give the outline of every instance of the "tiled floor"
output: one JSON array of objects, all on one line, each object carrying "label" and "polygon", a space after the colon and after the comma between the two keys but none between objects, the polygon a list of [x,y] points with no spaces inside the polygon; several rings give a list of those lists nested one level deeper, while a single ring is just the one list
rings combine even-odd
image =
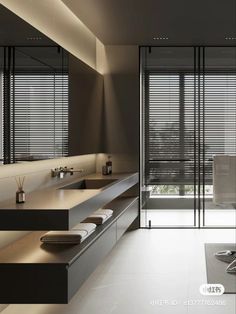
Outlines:
[{"label": "tiled floor", "polygon": [[225,295],[218,297],[210,297],[202,296],[199,291],[200,284],[206,283],[206,273],[204,249],[204,243],[234,243],[236,239],[235,230],[149,230],[143,229],[127,233],[104,261],[88,279],[68,305],[10,305],[1,314],[111,314],[150,314],[154,313],[163,314],[236,314],[236,295]]}]

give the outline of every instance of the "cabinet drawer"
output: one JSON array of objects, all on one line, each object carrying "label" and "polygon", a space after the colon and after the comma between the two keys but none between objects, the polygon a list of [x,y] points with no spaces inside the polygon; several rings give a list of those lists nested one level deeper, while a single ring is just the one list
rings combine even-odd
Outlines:
[{"label": "cabinet drawer", "polygon": [[78,258],[70,267],[68,273],[68,280],[69,284],[68,291],[68,300],[73,296],[82,284],[89,276],[95,269],[99,264],[111,250],[116,243],[116,223],[114,223],[109,229],[100,236],[98,240],[97,240],[87,249],[83,255]]},{"label": "cabinet drawer", "polygon": [[121,239],[120,238],[125,232],[134,220],[137,218],[139,209],[138,206],[138,199],[133,202],[121,216],[117,221],[117,240]]}]

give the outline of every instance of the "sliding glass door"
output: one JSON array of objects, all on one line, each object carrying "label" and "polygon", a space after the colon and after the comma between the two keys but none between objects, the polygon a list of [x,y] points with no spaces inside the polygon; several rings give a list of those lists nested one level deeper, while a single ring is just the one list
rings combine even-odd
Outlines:
[{"label": "sliding glass door", "polygon": [[[142,226],[165,227],[171,227],[232,226],[232,220],[235,226],[235,211],[233,203],[227,204],[218,204],[213,201],[213,156],[220,154],[224,155],[236,152],[235,145],[235,98],[236,88],[234,84],[235,54],[235,48],[229,48],[225,50],[231,49],[232,58],[228,61],[228,69],[222,59],[215,48],[191,47],[146,47],[141,49],[141,117],[141,179],[142,201],[141,218]],[[212,53],[216,58],[212,58]]]},{"label": "sliding glass door", "polygon": [[204,135],[205,157],[205,162],[210,168],[205,170],[206,174],[206,183],[209,187],[210,195],[206,195],[204,204],[203,225],[207,227],[218,226],[236,227],[236,217],[235,213],[236,203],[236,47],[206,47],[204,50],[204,66],[205,70],[204,81]]}]

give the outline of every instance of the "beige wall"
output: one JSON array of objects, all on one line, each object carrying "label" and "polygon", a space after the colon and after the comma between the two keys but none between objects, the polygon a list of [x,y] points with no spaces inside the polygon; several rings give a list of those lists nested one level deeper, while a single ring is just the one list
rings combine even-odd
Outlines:
[{"label": "beige wall", "polygon": [[98,41],[95,36],[73,13],[62,1],[58,0],[0,0],[1,5],[2,4],[37,29],[78,58],[96,70],[96,46]]},{"label": "beige wall", "polygon": [[[51,169],[60,166],[65,166],[72,167],[75,169],[81,168],[85,170],[84,175],[96,172],[96,157],[96,154],[87,155],[68,157],[58,159],[54,159],[22,163],[13,164],[0,166],[0,201],[6,200],[15,196],[16,187],[15,176],[26,176],[25,181],[25,191],[30,192],[34,190],[40,189],[57,184],[60,179],[51,177]],[[75,173],[74,177],[80,175]],[[66,183],[66,177],[64,180]]]}]

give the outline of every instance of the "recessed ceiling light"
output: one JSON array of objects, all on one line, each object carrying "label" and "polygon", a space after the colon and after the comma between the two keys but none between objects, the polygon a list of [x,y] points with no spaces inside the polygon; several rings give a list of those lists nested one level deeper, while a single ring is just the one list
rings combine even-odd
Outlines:
[{"label": "recessed ceiling light", "polygon": [[236,37],[225,37],[225,40],[236,40]]},{"label": "recessed ceiling light", "polygon": [[37,36],[31,36],[33,37],[28,37],[25,39],[34,41],[37,40],[42,40],[42,38]]},{"label": "recessed ceiling light", "polygon": [[167,40],[170,38],[166,37],[162,37],[164,36],[160,37],[153,37],[153,40]]}]

